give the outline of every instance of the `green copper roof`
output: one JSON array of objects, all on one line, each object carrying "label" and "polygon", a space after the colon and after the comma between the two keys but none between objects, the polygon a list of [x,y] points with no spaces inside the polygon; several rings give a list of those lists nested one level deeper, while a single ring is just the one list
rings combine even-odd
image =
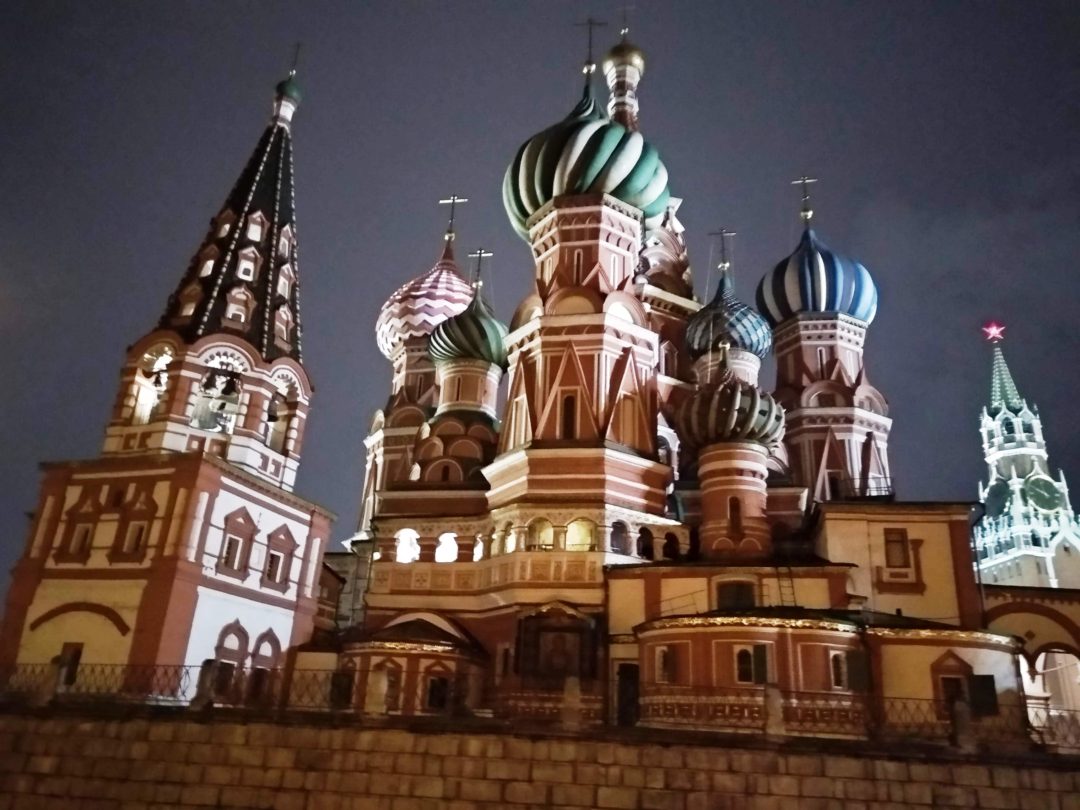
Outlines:
[{"label": "green copper roof", "polygon": [[1020,396],[1012,376],[1000,347],[996,345],[993,348],[993,358],[991,392],[991,409],[995,411],[1005,409],[1012,411],[1018,411],[1025,407],[1025,403]]},{"label": "green copper roof", "polygon": [[607,118],[600,110],[587,85],[582,99],[566,118],[529,139],[519,149],[504,178],[503,189],[504,206],[514,228],[524,239],[528,239],[527,220],[544,205],[558,195],[607,193],[643,212],[646,229],[656,228],[660,223],[670,198],[667,171],[656,149],[638,132],[633,132]]},{"label": "green copper roof", "polygon": [[497,320],[477,288],[472,301],[463,312],[444,321],[436,327],[429,337],[429,353],[436,362],[445,362],[461,359],[471,359],[480,360],[506,368],[507,358],[505,339],[508,333],[508,326]]},{"label": "green copper roof", "polygon": [[294,74],[291,73],[286,79],[278,83],[276,87],[276,91],[279,96],[290,98],[294,103],[299,104],[302,99],[302,94]]}]

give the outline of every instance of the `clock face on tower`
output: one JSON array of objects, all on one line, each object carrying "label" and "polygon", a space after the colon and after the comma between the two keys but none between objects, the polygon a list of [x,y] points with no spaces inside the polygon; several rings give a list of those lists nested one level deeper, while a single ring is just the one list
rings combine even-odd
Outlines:
[{"label": "clock face on tower", "polygon": [[1024,484],[1024,493],[1031,504],[1040,509],[1049,511],[1061,507],[1063,500],[1062,495],[1055,484],[1049,477],[1042,475],[1036,475],[1028,479]]},{"label": "clock face on tower", "polygon": [[1004,513],[1007,507],[1009,501],[1010,491],[1009,485],[1004,481],[1000,480],[990,486],[985,497],[985,508],[988,515],[995,517]]}]

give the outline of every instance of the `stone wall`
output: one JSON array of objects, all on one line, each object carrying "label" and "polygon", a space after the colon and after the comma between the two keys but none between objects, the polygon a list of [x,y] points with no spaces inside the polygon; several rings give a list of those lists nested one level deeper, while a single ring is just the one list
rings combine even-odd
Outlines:
[{"label": "stone wall", "polygon": [[224,718],[201,722],[179,713],[152,718],[106,719],[91,716],[0,714],[0,810],[127,810],[137,808],[207,807],[282,810],[475,810],[490,808],[632,808],[636,810],[893,810],[904,807],[1020,808],[1024,810],[1080,810],[1080,771],[1077,760],[1058,756],[967,758],[948,752],[869,752],[830,743],[828,752],[812,750],[815,741],[802,741],[802,751],[782,746],[743,748],[688,742],[658,744],[645,735],[582,739],[549,735],[528,736],[490,732],[418,731],[401,728],[329,727],[238,722]]}]

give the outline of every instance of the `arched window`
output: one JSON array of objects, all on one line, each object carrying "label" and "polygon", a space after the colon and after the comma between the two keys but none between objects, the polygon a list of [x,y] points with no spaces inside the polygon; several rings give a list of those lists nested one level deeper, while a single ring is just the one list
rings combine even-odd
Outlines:
[{"label": "arched window", "polygon": [[596,526],[592,521],[585,519],[577,519],[568,524],[566,535],[566,550],[589,551],[595,549]]},{"label": "arched window", "polygon": [[637,555],[643,559],[650,560],[654,559],[653,536],[648,528],[642,527],[639,531],[637,541]]},{"label": "arched window", "polygon": [[134,404],[130,423],[137,425],[150,423],[156,415],[156,411],[168,382],[167,369],[173,358],[170,347],[157,347],[146,352],[140,361],[134,384]]},{"label": "arched window", "polygon": [[621,521],[617,521],[612,524],[610,536],[612,551],[623,554],[632,554],[629,544],[628,530],[626,524]]},{"label": "arched window", "polygon": [[477,562],[483,559],[485,548],[483,540],[480,536],[477,536],[474,543],[472,561]]},{"label": "arched window", "polygon": [[395,537],[396,541],[395,552],[395,562],[402,563],[409,563],[417,561],[420,556],[419,534],[415,530],[409,529],[401,529]]},{"label": "arched window", "polygon": [[679,557],[679,541],[675,534],[669,532],[665,534],[665,538],[662,550],[663,558],[670,560],[677,560]]},{"label": "arched window", "polygon": [[750,649],[743,648],[736,651],[736,681],[740,683],[754,683],[754,678],[753,655]]},{"label": "arched window", "polygon": [[226,359],[211,365],[205,374],[199,388],[199,394],[191,420],[191,426],[210,432],[232,433],[237,417],[242,389],[242,380],[239,371]]},{"label": "arched window", "polygon": [[576,398],[575,394],[568,394],[563,397],[561,405],[561,439],[571,439],[576,438],[577,417]]},{"label": "arched window", "polygon": [[530,523],[528,529],[528,543],[527,550],[551,550],[554,546],[554,532],[552,524],[547,519],[539,518]]},{"label": "arched window", "polygon": [[573,284],[581,284],[583,279],[583,274],[582,270],[583,266],[583,251],[579,249],[574,251],[573,264]]},{"label": "arched window", "polygon": [[445,533],[439,536],[435,552],[435,562],[439,563],[456,562],[458,558],[458,545],[455,533]]},{"label": "arched window", "polygon": [[736,535],[742,535],[742,503],[739,497],[735,496],[730,496],[728,506],[729,527],[731,532]]}]

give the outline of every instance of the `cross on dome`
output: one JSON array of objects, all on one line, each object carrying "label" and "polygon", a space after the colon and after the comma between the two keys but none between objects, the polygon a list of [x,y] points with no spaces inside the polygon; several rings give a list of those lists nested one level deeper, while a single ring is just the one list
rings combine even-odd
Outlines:
[{"label": "cross on dome", "polygon": [[584,21],[579,23],[575,23],[575,27],[585,27],[587,31],[587,51],[586,60],[583,67],[583,72],[587,77],[595,72],[596,66],[593,56],[593,28],[606,27],[607,23],[604,21],[596,20],[590,16]]},{"label": "cross on dome", "polygon": [[813,215],[813,211],[810,205],[810,196],[808,186],[819,181],[815,178],[804,175],[791,181],[791,185],[797,185],[801,186],[802,196],[802,206],[800,215],[807,227]]},{"label": "cross on dome", "polygon": [[455,237],[454,224],[457,204],[468,202],[468,198],[460,197],[456,194],[452,194],[447,198],[438,200],[438,205],[450,205],[450,211],[448,223],[444,239],[448,242],[453,241]]},{"label": "cross on dome", "polygon": [[493,252],[485,250],[481,247],[474,251],[468,254],[469,258],[476,258],[476,264],[474,274],[473,283],[476,288],[482,286],[482,281],[480,276],[481,272],[482,260],[494,256]]}]

